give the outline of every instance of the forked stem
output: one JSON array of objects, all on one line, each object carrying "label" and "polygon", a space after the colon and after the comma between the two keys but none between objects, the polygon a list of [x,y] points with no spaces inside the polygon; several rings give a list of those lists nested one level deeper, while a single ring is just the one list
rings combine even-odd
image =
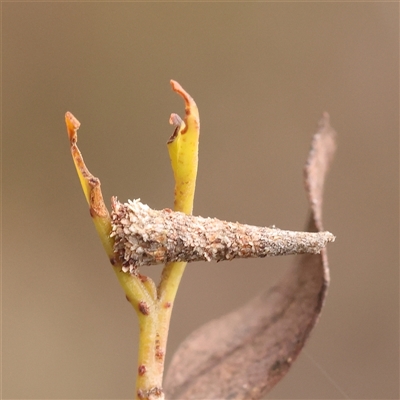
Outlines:
[{"label": "forked stem", "polygon": [[[138,273],[132,274],[125,270],[118,254],[114,250],[114,239],[111,235],[112,221],[103,199],[100,187],[100,180],[92,175],[87,168],[77,145],[77,131],[81,123],[68,111],[65,117],[72,156],[80,181],[83,190],[90,209],[90,213],[103,245],[120,283],[124,290],[127,299],[135,309],[138,316],[140,333],[139,338],[138,360],[135,399],[164,400],[162,385],[166,349],[171,313],[176,294],[186,263],[180,262],[167,264],[162,273],[160,284],[157,288],[151,279]],[[189,94],[175,81],[171,81],[172,89],[184,98],[185,105],[185,117],[183,122],[175,113],[171,115],[170,122],[175,125],[175,131],[167,143],[175,180],[174,209],[188,214],[192,213],[198,161],[199,118],[196,104]]]}]

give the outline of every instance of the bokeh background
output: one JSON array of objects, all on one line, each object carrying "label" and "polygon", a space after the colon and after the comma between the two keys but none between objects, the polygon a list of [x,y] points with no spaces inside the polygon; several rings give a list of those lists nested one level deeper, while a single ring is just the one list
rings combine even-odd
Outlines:
[{"label": "bokeh background", "polygon": [[[284,380],[268,395],[268,399],[399,398],[399,265],[398,261],[399,3],[27,3],[2,3],[2,397],[12,399],[127,399],[133,397],[138,331],[135,314],[124,297],[95,233],[70,155],[64,119],[67,109],[80,120],[79,145],[90,171],[101,179],[105,200],[116,194],[121,201],[136,197],[156,209],[173,206],[173,179],[165,144],[173,128],[167,123],[171,112],[184,115],[183,101],[170,90],[169,79],[176,79],[197,100],[201,118],[200,161],[194,214],[258,225],[276,225],[283,229],[303,229],[308,209],[302,183],[302,168],[321,112],[328,111],[339,135],[337,156],[327,182],[324,209],[324,226],[337,235],[337,241],[329,247],[331,286],[321,318],[306,347]],[[274,283],[287,270],[291,257],[214,264],[196,263],[187,267],[174,309],[167,357],[169,361],[178,344],[196,327],[235,308]],[[141,271],[157,278],[161,269],[154,267]]]}]

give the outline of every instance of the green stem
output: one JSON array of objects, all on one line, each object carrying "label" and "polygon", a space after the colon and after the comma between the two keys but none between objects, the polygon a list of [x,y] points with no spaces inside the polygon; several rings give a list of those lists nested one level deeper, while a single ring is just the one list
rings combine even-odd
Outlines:
[{"label": "green stem", "polygon": [[[136,289],[134,298],[131,302],[137,313],[139,320],[139,346],[137,375],[135,396],[137,400],[149,399],[164,399],[164,394],[162,390],[162,385],[167,341],[172,310],[178,287],[186,265],[186,263],[172,263],[165,266],[163,271],[161,281],[158,290],[158,299],[151,299],[149,291],[140,301]],[[145,282],[148,284],[150,278]]]},{"label": "green stem", "polygon": [[157,347],[157,338],[158,334],[157,323],[157,307],[155,307],[151,310],[150,310],[148,315],[141,315],[140,311],[138,312],[140,333],[139,334],[139,342],[138,365],[136,387],[136,399],[165,399],[162,390],[162,382],[164,357],[160,358],[159,351]]}]

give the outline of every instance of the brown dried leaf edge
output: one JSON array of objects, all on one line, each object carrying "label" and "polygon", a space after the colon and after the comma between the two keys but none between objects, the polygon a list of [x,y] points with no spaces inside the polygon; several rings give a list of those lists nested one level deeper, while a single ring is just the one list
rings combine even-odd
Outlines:
[{"label": "brown dried leaf edge", "polygon": [[[170,365],[165,382],[166,398],[174,399],[259,399],[269,391],[285,375],[303,347],[320,314],[326,294],[329,281],[329,272],[325,248],[320,254],[315,255],[307,254],[295,256],[294,264],[280,282],[242,307],[222,317],[209,322],[190,334],[177,350]],[[307,226],[308,231],[322,231],[321,209],[324,181],[336,147],[335,141],[336,133],[330,126],[328,113],[324,113],[319,123],[318,131],[313,137],[311,147],[305,168],[305,185],[311,209],[311,213]]]}]

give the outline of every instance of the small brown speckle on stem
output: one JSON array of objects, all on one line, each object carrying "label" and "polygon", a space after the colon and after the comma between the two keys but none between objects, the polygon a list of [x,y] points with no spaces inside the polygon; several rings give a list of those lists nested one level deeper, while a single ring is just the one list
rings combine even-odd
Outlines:
[{"label": "small brown speckle on stem", "polygon": [[110,257],[110,262],[114,267],[117,263],[117,259],[116,261],[115,257]]},{"label": "small brown speckle on stem", "polygon": [[137,396],[139,399],[143,399],[154,400],[163,398],[163,392],[162,388],[156,387],[154,387],[148,390],[139,389],[137,392]]},{"label": "small brown speckle on stem", "polygon": [[143,376],[147,371],[147,369],[145,365],[141,364],[140,366],[139,364],[138,371],[139,376]]},{"label": "small brown speckle on stem", "polygon": [[156,350],[155,355],[156,359],[160,361],[163,360],[164,356],[164,351],[162,351],[159,347],[158,345],[156,348]]},{"label": "small brown speckle on stem", "polygon": [[145,301],[140,301],[138,304],[138,308],[139,310],[142,314],[148,316],[150,312],[150,308],[149,307]]}]

